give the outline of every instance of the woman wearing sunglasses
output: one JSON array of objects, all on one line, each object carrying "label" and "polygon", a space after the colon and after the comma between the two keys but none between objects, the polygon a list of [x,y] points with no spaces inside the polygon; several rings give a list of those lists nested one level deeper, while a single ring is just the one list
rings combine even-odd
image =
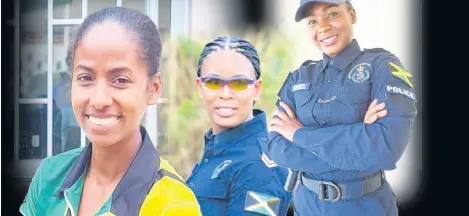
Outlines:
[{"label": "woman wearing sunglasses", "polygon": [[[381,216],[398,215],[394,193],[384,175],[384,170],[393,170],[406,149],[411,133],[412,125],[417,113],[412,75],[406,71],[397,57],[388,51],[380,48],[362,50],[353,36],[353,25],[358,20],[355,11],[349,0],[302,0],[296,14],[296,21],[304,20],[313,43],[323,52],[323,59],[298,69],[289,75],[279,93],[281,100],[276,116],[272,121],[272,129],[269,135],[269,142],[262,148],[279,166],[287,167],[300,172],[298,176],[299,182],[294,197],[296,215],[326,215],[330,216],[347,215],[362,216],[366,215]],[[371,124],[364,124],[362,120],[370,102],[380,109],[386,107],[379,119]]]},{"label": "woman wearing sunglasses", "polygon": [[194,168],[190,177],[187,182],[195,194],[205,216],[242,215],[286,215],[291,199],[291,194],[285,191],[283,187],[287,176],[287,170],[277,166],[262,154],[259,142],[265,142],[267,137],[266,115],[262,110],[253,109],[254,103],[261,93],[262,81],[259,79],[261,75],[259,58],[256,49],[248,42],[239,38],[229,37],[219,37],[205,46],[199,60],[197,74],[197,85],[199,94],[204,101],[205,107],[211,122],[211,127],[205,135],[205,146],[202,159]]}]

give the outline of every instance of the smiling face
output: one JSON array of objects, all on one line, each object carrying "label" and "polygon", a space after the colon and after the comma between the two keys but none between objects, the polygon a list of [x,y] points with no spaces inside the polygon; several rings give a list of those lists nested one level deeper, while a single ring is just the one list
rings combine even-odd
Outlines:
[{"label": "smiling face", "polygon": [[206,110],[211,120],[213,133],[218,133],[226,129],[235,127],[248,120],[252,119],[252,112],[255,99],[259,96],[262,84],[263,83],[259,80],[243,90],[235,90],[245,84],[242,79],[256,80],[255,71],[250,61],[243,55],[235,51],[229,50],[212,52],[203,62],[201,70],[201,78],[240,79],[231,83],[231,87],[227,84],[216,90],[212,90],[217,81],[207,81],[203,83],[198,78],[197,82],[198,90],[205,103]]},{"label": "smiling face", "polygon": [[333,57],[340,53],[353,39],[353,24],[355,23],[356,19],[355,11],[348,7],[346,3],[334,5],[323,3],[314,3],[309,9],[305,19],[304,19],[308,27],[309,34],[315,45],[318,48],[327,55]]},{"label": "smiling face", "polygon": [[73,62],[73,70],[71,94],[72,106],[78,122],[88,138],[94,145],[107,146],[118,143],[130,137],[132,133],[139,133],[139,126],[147,105],[156,103],[161,91],[159,72],[154,78],[149,78],[147,63],[141,59],[139,54],[141,49],[133,34],[115,22],[103,22],[90,28],[77,45]]}]

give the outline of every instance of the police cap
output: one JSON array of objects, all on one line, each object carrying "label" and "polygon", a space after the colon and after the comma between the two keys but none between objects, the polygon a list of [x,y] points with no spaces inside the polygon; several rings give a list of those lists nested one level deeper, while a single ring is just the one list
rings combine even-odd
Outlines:
[{"label": "police cap", "polygon": [[300,0],[300,5],[296,12],[295,17],[295,21],[298,22],[305,18],[306,14],[308,11],[310,5],[314,3],[324,3],[331,4],[335,5],[347,2],[351,4],[351,0]]}]

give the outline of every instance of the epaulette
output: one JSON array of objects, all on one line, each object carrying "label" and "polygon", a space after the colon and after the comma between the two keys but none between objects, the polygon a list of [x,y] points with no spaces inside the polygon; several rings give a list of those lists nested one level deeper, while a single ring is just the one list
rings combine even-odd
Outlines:
[{"label": "epaulette", "polygon": [[389,51],[385,49],[381,48],[373,48],[369,49],[364,49],[365,52],[370,52],[375,53],[384,52],[389,53]]},{"label": "epaulette", "polygon": [[302,63],[300,67],[308,66],[316,64],[322,61],[320,60],[315,60],[317,61],[313,60],[306,60],[306,61]]}]

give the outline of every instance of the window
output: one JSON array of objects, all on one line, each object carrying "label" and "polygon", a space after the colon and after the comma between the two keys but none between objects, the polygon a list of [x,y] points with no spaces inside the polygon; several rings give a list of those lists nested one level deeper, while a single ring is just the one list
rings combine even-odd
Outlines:
[{"label": "window", "polygon": [[53,0],[53,18],[56,19],[81,19],[83,10],[82,11],[83,0]]},{"label": "window", "polygon": [[19,124],[15,124],[16,139],[18,148],[15,151],[15,158],[21,160],[42,159],[47,156],[47,123],[48,119],[47,110],[47,60],[48,56],[47,47],[47,11],[39,1],[29,1],[21,0],[19,4],[25,7],[19,7],[19,19],[16,24],[19,24],[19,33],[16,37],[19,41],[17,59],[19,56],[19,64],[17,68],[19,73],[14,73],[19,76],[17,80],[17,93],[18,103],[15,114],[16,119]]},{"label": "window", "polygon": [[53,67],[51,71],[53,75],[52,90],[52,137],[52,154],[55,155],[81,146],[81,131],[72,109],[70,98],[70,76],[67,70],[65,61],[71,36],[75,33],[79,25],[58,25],[53,27],[53,42],[52,57]]}]

